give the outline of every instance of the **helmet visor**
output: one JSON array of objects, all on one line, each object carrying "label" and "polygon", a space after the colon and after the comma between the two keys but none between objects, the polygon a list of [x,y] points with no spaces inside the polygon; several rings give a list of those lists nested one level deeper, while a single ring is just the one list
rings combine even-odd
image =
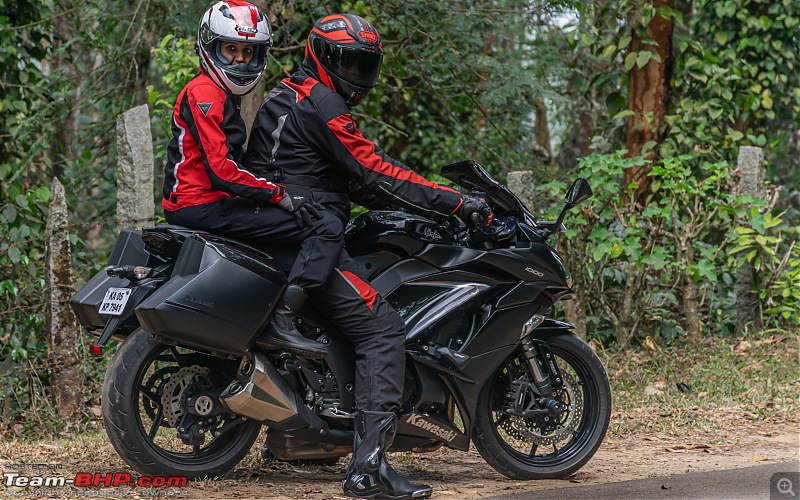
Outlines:
[{"label": "helmet visor", "polygon": [[[321,54],[324,59],[323,64],[334,74],[352,84],[360,87],[371,88],[376,86],[380,72],[382,61],[382,53],[365,51],[361,49],[325,43],[320,43],[322,50],[315,50],[316,54]],[[317,38],[314,42],[321,41]]]}]

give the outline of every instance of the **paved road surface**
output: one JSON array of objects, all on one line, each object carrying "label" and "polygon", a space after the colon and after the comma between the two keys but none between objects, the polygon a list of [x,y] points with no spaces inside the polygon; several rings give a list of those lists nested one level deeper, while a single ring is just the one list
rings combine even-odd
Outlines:
[{"label": "paved road surface", "polygon": [[800,500],[800,462],[784,462],[758,466],[728,470],[686,474],[597,485],[540,490],[500,496],[491,498],[499,500],[540,500],[611,499],[615,500],[636,499],[658,500],[667,499],[731,499]]}]

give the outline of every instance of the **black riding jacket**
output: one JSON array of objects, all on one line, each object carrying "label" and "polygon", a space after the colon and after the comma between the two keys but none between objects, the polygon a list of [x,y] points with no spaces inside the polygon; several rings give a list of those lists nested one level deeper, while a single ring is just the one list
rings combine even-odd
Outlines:
[{"label": "black riding jacket", "polygon": [[447,187],[428,181],[388,155],[360,133],[343,98],[301,69],[270,91],[256,116],[252,129],[245,163],[253,172],[269,181],[285,185],[287,192],[293,193],[300,189],[309,193],[317,201],[333,207],[344,218],[349,217],[349,194],[357,192],[362,188],[370,195],[392,206],[401,207],[423,216],[439,218],[455,214],[462,204],[460,192]]}]

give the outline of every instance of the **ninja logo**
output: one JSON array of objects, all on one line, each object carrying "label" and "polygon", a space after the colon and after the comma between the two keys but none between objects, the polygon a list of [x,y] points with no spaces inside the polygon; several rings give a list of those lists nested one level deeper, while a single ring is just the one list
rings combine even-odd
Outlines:
[{"label": "ninja logo", "polygon": [[425,227],[423,232],[425,237],[430,238],[428,239],[438,240],[442,239],[442,236],[435,230],[428,227]]}]

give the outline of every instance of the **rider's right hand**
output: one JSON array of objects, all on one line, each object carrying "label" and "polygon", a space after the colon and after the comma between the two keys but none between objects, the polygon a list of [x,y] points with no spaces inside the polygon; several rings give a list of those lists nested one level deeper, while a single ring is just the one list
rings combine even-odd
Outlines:
[{"label": "rider's right hand", "polygon": [[283,198],[277,204],[277,206],[294,214],[300,228],[308,227],[312,225],[314,221],[322,217],[322,212],[326,209],[323,205],[303,196],[292,195],[285,193]]},{"label": "rider's right hand", "polygon": [[457,214],[470,228],[485,231],[491,227],[493,220],[493,212],[484,199],[466,195],[462,195],[462,204]]}]

